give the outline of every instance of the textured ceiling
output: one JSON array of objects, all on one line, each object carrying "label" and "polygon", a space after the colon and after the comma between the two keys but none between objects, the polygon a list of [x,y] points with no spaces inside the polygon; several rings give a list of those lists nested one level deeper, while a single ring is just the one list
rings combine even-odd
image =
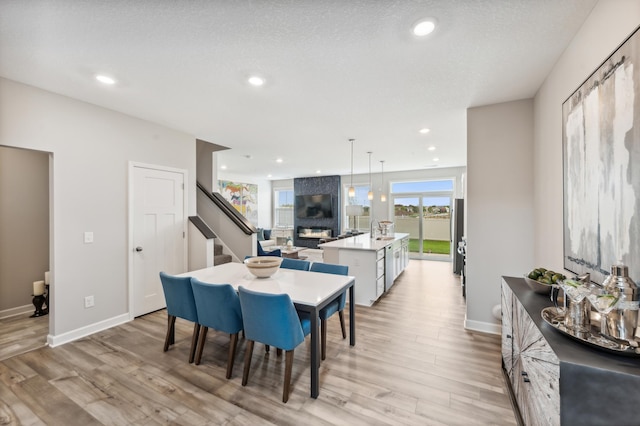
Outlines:
[{"label": "textured ceiling", "polygon": [[[532,97],[597,0],[236,0],[232,1],[196,0],[84,0],[1,0],[0,5],[0,76],[8,78],[178,129],[204,140],[232,148],[220,156],[229,171],[252,174],[263,179],[269,172],[274,179],[321,174],[349,174],[350,138],[355,138],[354,173],[368,173],[368,151],[373,151],[374,172],[379,170],[379,160],[385,160],[384,172],[466,165],[466,108],[476,106]],[[439,23],[435,32],[421,41],[410,35],[411,25],[423,17],[435,17]],[[93,79],[96,73],[110,74],[119,81],[114,87],[103,87]],[[262,74],[268,81],[262,88],[250,87],[245,80],[252,72]],[[423,126],[432,129],[426,136],[417,133]]]}]

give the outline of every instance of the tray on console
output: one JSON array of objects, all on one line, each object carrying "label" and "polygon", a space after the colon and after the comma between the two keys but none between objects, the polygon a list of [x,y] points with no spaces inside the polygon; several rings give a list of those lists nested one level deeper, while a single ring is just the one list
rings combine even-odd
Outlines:
[{"label": "tray on console", "polygon": [[610,338],[605,337],[598,332],[576,332],[567,328],[564,323],[564,311],[553,307],[546,307],[541,312],[542,319],[548,324],[563,334],[582,343],[604,351],[621,355],[636,357],[640,357],[640,348],[634,347],[626,341],[615,341]]}]

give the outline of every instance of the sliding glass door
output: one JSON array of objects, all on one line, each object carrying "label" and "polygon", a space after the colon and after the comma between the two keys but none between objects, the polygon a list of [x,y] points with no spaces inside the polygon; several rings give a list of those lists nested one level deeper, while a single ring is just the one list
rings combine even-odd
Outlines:
[{"label": "sliding glass door", "polygon": [[393,218],[396,232],[408,233],[410,238],[409,250],[411,258],[417,258],[437,260],[451,260],[451,209],[453,198],[453,181],[426,181],[424,182],[396,183],[392,184],[392,193],[391,200],[394,207]]}]

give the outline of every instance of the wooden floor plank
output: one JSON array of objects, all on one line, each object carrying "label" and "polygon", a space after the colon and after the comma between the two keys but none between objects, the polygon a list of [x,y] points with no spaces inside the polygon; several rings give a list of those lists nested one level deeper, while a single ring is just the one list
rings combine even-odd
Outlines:
[{"label": "wooden floor plank", "polygon": [[[162,350],[166,328],[166,311],[162,310],[56,348],[45,347],[14,355],[0,361],[0,424],[67,424],[142,425],[172,424],[279,425],[324,425],[339,424],[362,425],[514,425],[515,421],[500,372],[500,336],[468,332],[464,329],[465,303],[461,295],[459,279],[451,273],[451,263],[412,260],[393,288],[372,307],[356,306],[357,324],[357,345],[352,347],[342,338],[337,315],[329,319],[327,357],[320,366],[320,397],[316,400],[309,397],[309,372],[310,346],[309,338],[295,351],[290,399],[286,405],[282,403],[284,360],[273,351],[267,354],[261,344],[255,346],[248,386],[242,387],[241,379],[246,340],[240,339],[232,379],[225,378],[229,336],[223,333],[209,332],[201,366],[187,363],[193,326],[184,320],[176,322],[176,343],[166,353]],[[13,320],[0,325],[0,329],[19,335],[19,321]],[[4,346],[14,345],[7,339],[0,339],[0,357]]]}]

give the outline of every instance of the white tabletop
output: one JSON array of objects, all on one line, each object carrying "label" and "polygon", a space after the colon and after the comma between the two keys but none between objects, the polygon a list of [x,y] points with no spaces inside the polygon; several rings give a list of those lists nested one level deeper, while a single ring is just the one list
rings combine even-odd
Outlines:
[{"label": "white tabletop", "polygon": [[397,241],[409,236],[409,233],[395,233],[387,239],[371,239],[370,233],[367,233],[325,243],[319,244],[319,248],[362,250],[374,250],[376,251],[384,248],[387,246],[392,244]]},{"label": "white tabletop", "polygon": [[251,274],[243,263],[232,263],[225,264],[180,274],[180,276],[194,277],[203,282],[221,284],[229,283],[236,291],[239,286],[255,291],[274,294],[287,293],[294,303],[312,306],[316,306],[344,290],[346,284],[355,279],[351,276],[347,276],[294,270],[281,268],[269,278],[258,278]]}]

